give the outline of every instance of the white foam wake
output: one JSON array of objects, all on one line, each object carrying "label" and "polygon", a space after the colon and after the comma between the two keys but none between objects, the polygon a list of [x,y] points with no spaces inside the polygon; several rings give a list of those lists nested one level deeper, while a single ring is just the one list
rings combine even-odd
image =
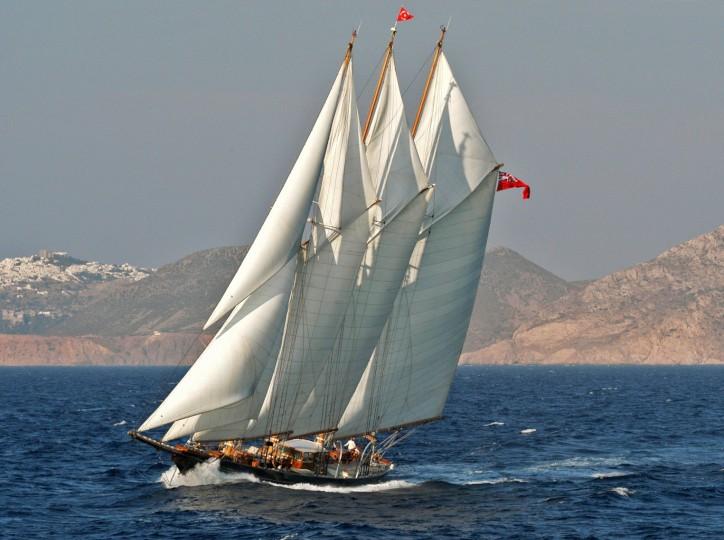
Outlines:
[{"label": "white foam wake", "polygon": [[289,484],[280,484],[268,482],[274,486],[292,490],[311,491],[336,493],[376,492],[415,487],[416,484],[403,480],[391,480],[383,482],[353,486],[316,485],[307,483]]},{"label": "white foam wake", "polygon": [[161,474],[158,480],[168,489],[174,489],[180,487],[192,487],[209,485],[230,484],[242,482],[259,483],[292,490],[312,491],[337,493],[374,492],[414,487],[415,484],[402,480],[392,480],[378,483],[352,486],[329,486],[304,483],[292,484],[280,484],[261,480],[252,474],[240,472],[236,473],[228,473],[221,471],[219,467],[220,463],[216,461],[201,463],[182,475],[174,465]]},{"label": "white foam wake", "polygon": [[175,465],[162,473],[158,480],[168,489],[172,489],[180,487],[188,487],[208,485],[225,484],[241,482],[250,482],[254,483],[259,482],[259,479],[252,475],[247,473],[226,473],[221,471],[219,467],[220,463],[217,459],[216,461],[200,463],[184,474],[180,473]]}]

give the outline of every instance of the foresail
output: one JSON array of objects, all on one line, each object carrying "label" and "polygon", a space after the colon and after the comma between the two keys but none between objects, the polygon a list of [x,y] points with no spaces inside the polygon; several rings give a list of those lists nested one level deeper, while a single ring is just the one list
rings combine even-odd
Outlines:
[{"label": "foresail", "polygon": [[496,161],[481,134],[444,57],[441,53],[415,139],[426,172],[436,189],[432,210],[433,217],[424,230],[413,252],[405,279],[383,333],[339,424],[336,436],[341,437],[417,422],[440,416],[446,399],[466,334],[483,262],[497,180]]},{"label": "foresail", "polygon": [[317,186],[330,134],[332,121],[336,110],[343,81],[347,68],[343,65],[306,142],[292,170],[241,265],[204,327],[207,328],[220,319],[276,273],[290,260],[296,256],[309,213],[310,208]]},{"label": "foresail", "polygon": [[280,346],[283,326],[293,279],[295,265],[292,261],[233,310],[228,319],[194,364],[168,396],[138,430],[145,431],[190,416],[236,403],[248,397],[256,387],[265,367],[276,359]]},{"label": "foresail", "polygon": [[[281,344],[277,343],[274,353],[259,371],[252,392],[242,400],[227,406],[221,407],[199,414],[178,420],[174,423],[164,436],[162,440],[167,441],[187,436],[198,432],[202,432],[222,426],[231,426],[236,435],[223,438],[234,438],[245,432],[248,426],[253,425],[253,420],[257,415],[263,401],[272,378]],[[294,279],[294,283],[288,304],[295,301],[295,295],[299,293],[298,275],[296,271],[299,266],[299,260],[289,261],[282,272],[290,272]],[[288,323],[288,308],[286,312],[285,327]],[[301,259],[303,253],[299,252],[297,259]],[[282,329],[281,336],[285,333]]]}]

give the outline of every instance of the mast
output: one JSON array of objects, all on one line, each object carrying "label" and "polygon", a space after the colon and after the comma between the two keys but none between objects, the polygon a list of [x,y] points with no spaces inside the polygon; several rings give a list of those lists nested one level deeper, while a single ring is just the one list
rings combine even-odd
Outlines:
[{"label": "mast", "polygon": [[351,39],[348,43],[343,63],[346,69],[347,65],[348,66],[351,59],[352,51],[357,35],[357,28],[352,33]]},{"label": "mast", "polygon": [[366,143],[371,121],[378,102],[384,78],[388,69],[392,53],[396,31],[396,27],[391,28],[391,34],[390,39],[386,48],[383,65],[379,76],[364,126],[362,140]]},{"label": "mast", "polygon": [[413,137],[415,136],[422,114],[426,101],[433,76],[435,72],[442,49],[443,43],[447,29],[446,26],[441,26],[441,32],[440,37],[436,45],[430,69],[425,84],[418,109],[416,115],[411,131]]}]

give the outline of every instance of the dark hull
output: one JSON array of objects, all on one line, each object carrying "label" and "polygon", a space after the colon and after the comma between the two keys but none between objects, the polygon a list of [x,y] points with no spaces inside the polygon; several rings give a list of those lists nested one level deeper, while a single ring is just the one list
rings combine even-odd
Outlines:
[{"label": "dark hull", "polygon": [[181,474],[185,474],[199,464],[218,459],[220,471],[230,473],[241,472],[251,474],[260,479],[276,483],[287,484],[305,483],[316,485],[342,485],[347,486],[368,484],[381,481],[389,470],[385,470],[375,475],[370,475],[357,478],[347,478],[299,473],[289,470],[249,466],[226,457],[213,455],[209,452],[201,449],[188,448],[184,446],[172,446],[133,431],[128,434],[133,438],[157,449],[168,453]]}]

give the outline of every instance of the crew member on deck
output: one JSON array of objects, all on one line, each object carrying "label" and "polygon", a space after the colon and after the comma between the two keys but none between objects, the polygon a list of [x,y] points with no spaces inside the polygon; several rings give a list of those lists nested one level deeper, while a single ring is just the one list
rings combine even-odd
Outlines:
[{"label": "crew member on deck", "polygon": [[358,457],[359,453],[356,443],[353,439],[350,439],[346,442],[345,447],[347,451],[346,454],[347,460],[351,461]]}]

